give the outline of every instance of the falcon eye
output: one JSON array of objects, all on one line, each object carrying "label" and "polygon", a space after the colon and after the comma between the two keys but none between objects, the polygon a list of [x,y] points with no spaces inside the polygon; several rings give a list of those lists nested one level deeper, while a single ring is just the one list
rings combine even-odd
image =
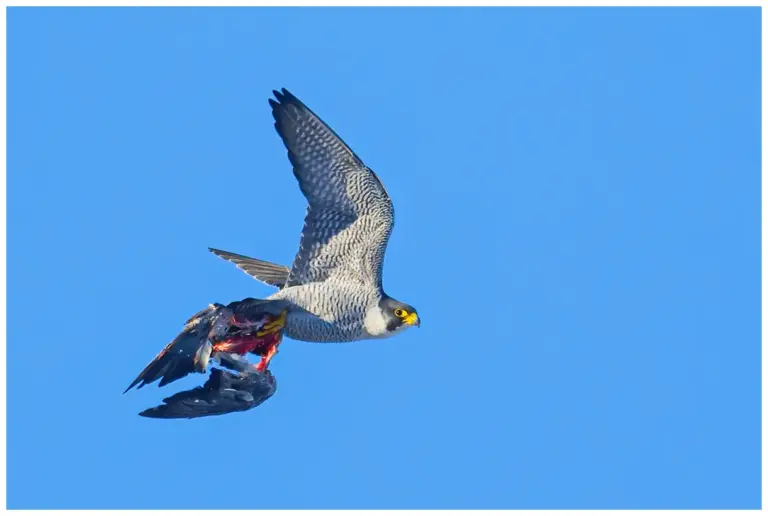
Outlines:
[{"label": "falcon eye", "polygon": [[401,309],[396,309],[394,312],[395,316],[401,318],[406,316],[407,314],[405,310]]}]

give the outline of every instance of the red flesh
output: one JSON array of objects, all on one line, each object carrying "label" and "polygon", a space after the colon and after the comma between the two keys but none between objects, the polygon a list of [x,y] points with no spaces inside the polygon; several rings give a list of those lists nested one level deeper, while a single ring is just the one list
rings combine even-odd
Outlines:
[{"label": "red flesh", "polygon": [[[256,367],[256,371],[263,371],[267,369],[270,361],[277,352],[277,349],[282,339],[282,330],[275,333],[271,333],[258,338],[255,333],[249,334],[231,335],[222,340],[213,343],[213,351],[232,353],[243,355],[249,353],[253,353],[262,357],[260,362]],[[237,328],[247,328],[250,326],[261,326],[269,321],[270,317],[267,317],[259,323],[254,323],[242,317],[233,316],[232,321],[232,325]]]},{"label": "red flesh", "polygon": [[279,342],[280,338],[280,333],[266,335],[262,337],[258,337],[254,335],[242,336],[235,336],[215,343],[213,346],[213,351],[228,352],[244,355],[250,352],[261,356],[265,356],[271,348],[276,346]]}]

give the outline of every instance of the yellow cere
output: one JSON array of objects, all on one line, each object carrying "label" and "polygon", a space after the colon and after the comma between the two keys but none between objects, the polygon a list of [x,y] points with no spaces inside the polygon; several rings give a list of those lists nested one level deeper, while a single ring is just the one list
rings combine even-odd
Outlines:
[{"label": "yellow cere", "polygon": [[405,317],[405,323],[412,325],[418,323],[419,319],[417,314],[415,312],[410,314]]}]

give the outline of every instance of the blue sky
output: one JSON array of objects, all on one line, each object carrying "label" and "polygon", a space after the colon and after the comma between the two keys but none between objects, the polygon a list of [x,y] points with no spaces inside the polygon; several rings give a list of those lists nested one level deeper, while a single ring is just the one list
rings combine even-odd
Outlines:
[{"label": "blue sky", "polygon": [[[8,16],[8,400],[8,507],[23,508],[758,508],[760,501],[760,10],[755,9],[335,9],[10,9]],[[272,291],[206,251],[207,245],[289,264],[297,247],[305,207],[266,104],[272,88],[287,87],[327,121],[381,177],[396,204],[397,223],[386,258],[385,287],[390,294],[419,308],[423,327],[385,341],[325,345],[286,341],[272,366],[280,384],[276,396],[251,412],[191,421],[149,421],[135,415],[165,396],[205,381],[199,374],[162,389],[153,386],[122,396],[123,389],[193,313],[211,302],[266,296]]]}]

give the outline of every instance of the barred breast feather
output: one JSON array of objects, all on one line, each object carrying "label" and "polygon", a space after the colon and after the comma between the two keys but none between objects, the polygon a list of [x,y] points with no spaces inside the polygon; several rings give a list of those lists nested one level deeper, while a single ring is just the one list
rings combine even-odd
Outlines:
[{"label": "barred breast feather", "polygon": [[330,279],[324,282],[316,282],[286,288],[273,294],[268,298],[287,300],[300,309],[289,311],[284,332],[287,336],[295,340],[314,342],[346,342],[366,339],[372,337],[366,331],[364,322],[368,311],[376,306],[377,298],[373,292],[353,283],[339,282]]}]

